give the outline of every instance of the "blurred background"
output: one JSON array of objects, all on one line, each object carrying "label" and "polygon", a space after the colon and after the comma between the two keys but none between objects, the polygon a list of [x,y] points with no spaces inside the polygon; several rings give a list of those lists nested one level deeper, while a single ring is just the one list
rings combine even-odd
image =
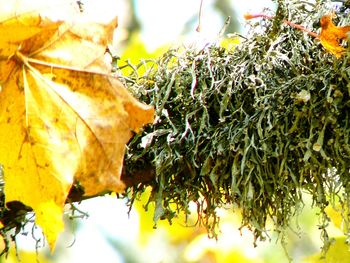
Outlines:
[{"label": "blurred background", "polygon": [[[322,244],[317,225],[317,211],[311,208],[311,203],[305,195],[305,206],[301,215],[294,219],[293,225],[284,238],[279,237],[271,230],[269,238],[264,242],[257,242],[258,246],[254,248],[252,235],[247,228],[240,229],[240,213],[236,207],[226,207],[217,211],[221,218],[221,229],[217,240],[208,238],[204,227],[196,226],[196,211],[193,207],[193,217],[188,219],[188,226],[183,225],[184,220],[181,216],[171,225],[167,222],[159,222],[156,229],[154,225],[152,207],[146,212],[143,207],[147,202],[149,193],[145,192],[130,211],[125,201],[113,196],[100,197],[85,201],[73,208],[74,213],[69,212],[65,218],[66,230],[60,237],[54,254],[50,254],[47,246],[42,248],[44,239],[39,229],[30,224],[17,238],[17,255],[14,246],[8,258],[0,258],[0,262],[38,262],[116,262],[145,263],[162,262],[166,263],[185,262],[199,262],[203,263],[222,262],[288,262],[288,255],[296,262],[318,262],[318,255],[311,257],[318,253]],[[247,0],[243,1],[225,0],[203,0],[200,32],[196,31],[199,21],[200,0],[111,0],[111,7],[116,8],[119,19],[119,26],[115,33],[113,52],[120,57],[120,61],[130,60],[135,63],[141,58],[155,58],[167,49],[174,46],[201,45],[218,40],[218,35],[229,15],[232,21],[227,28],[226,33],[240,32],[243,36],[247,32],[243,14],[248,12],[253,13],[261,13],[265,9],[275,10],[274,2],[265,0]],[[99,1],[81,1],[84,8],[97,8]],[[332,236],[341,236],[340,228],[330,226]]]}]

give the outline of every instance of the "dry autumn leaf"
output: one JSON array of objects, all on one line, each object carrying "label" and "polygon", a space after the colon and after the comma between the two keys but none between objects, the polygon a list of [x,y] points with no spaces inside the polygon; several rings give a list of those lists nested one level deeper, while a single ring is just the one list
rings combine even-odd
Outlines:
[{"label": "dry autumn leaf", "polygon": [[118,21],[114,18],[107,23],[95,22],[80,12],[75,2],[63,1],[53,6],[44,1],[14,1],[0,0],[0,162],[4,168],[5,192],[6,202],[19,201],[33,208],[36,214],[36,223],[41,226],[52,250],[59,233],[63,230],[62,214],[67,195],[74,181],[78,181],[84,189],[86,195],[93,195],[109,190],[117,192],[123,191],[124,185],[120,178],[125,146],[134,131],[138,131],[143,125],[153,121],[154,109],[135,100],[117,79],[109,75],[109,66],[103,59],[107,43],[112,40],[112,35]]},{"label": "dry autumn leaf", "polygon": [[347,40],[348,36],[348,32],[350,31],[350,26],[345,26],[341,27],[339,26],[335,26],[333,22],[332,21],[333,15],[326,15],[321,18],[320,23],[322,28],[321,31],[319,38],[322,45],[325,49],[334,55],[338,58],[341,57],[345,50],[346,49],[342,46],[340,41],[345,40]]}]

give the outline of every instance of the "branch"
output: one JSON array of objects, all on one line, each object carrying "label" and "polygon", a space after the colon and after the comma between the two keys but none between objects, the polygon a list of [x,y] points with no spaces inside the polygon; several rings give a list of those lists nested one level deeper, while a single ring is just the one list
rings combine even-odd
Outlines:
[{"label": "branch", "polygon": [[[319,35],[316,33],[312,31],[311,31],[303,26],[292,22],[287,20],[284,20],[283,22],[288,25],[292,27],[305,32],[309,35],[317,39],[319,39]],[[248,20],[256,18],[261,18],[270,19],[270,20],[274,19],[274,16],[270,16],[265,14],[250,14],[248,13],[244,15],[244,17],[247,21]]]}]

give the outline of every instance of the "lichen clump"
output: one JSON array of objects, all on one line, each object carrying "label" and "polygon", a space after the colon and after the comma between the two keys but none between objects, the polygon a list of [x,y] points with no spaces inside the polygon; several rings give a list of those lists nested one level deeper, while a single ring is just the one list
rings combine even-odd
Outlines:
[{"label": "lichen clump", "polygon": [[[232,52],[217,45],[209,45],[199,49],[191,48],[168,50],[143,76],[131,75],[126,81],[127,85],[134,90],[140,100],[155,105],[157,117],[155,124],[147,127],[130,142],[125,162],[127,174],[131,176],[135,171],[151,166],[155,174],[153,181],[139,184],[130,189],[132,201],[148,184],[152,186],[151,200],[156,204],[155,219],[171,219],[181,212],[189,213],[189,203],[195,202],[200,220],[214,236],[218,220],[215,209],[231,203],[242,212],[242,225],[251,228],[257,240],[265,237],[265,228],[268,217],[274,222],[276,230],[281,230],[290,224],[290,220],[302,205],[302,192],[307,192],[312,196],[315,206],[320,208],[322,220],[326,220],[324,209],[336,194],[345,206],[349,205],[350,155],[349,139],[350,123],[350,75],[349,58],[347,54],[338,59],[325,51],[316,39],[281,22],[286,17],[316,32],[318,19],[330,10],[319,1],[314,5],[303,3],[285,5],[283,12],[278,12],[275,19],[281,21],[257,20],[245,40],[243,37]],[[338,15],[340,21],[350,20],[341,11]]]}]

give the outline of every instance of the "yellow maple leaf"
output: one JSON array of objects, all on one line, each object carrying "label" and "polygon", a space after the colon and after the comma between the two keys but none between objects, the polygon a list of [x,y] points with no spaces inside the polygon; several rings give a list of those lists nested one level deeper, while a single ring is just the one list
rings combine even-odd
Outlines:
[{"label": "yellow maple leaf", "polygon": [[142,104],[132,97],[118,79],[109,75],[110,65],[103,60],[107,43],[112,40],[112,35],[117,23],[116,17],[106,23],[98,23],[85,18],[76,5],[76,1],[63,1],[59,6],[53,6],[42,0],[31,1],[21,0],[14,1],[0,0],[0,162],[4,168],[5,192],[6,202],[19,201],[33,208],[36,214],[36,223],[41,226],[52,250],[58,235],[63,230],[62,215],[65,201],[73,182],[77,180],[84,189],[85,195],[95,195],[107,190],[118,192],[124,191],[124,185],[120,178],[125,147],[133,132],[138,130],[145,124],[153,121],[154,111],[152,107]]},{"label": "yellow maple leaf", "polygon": [[341,45],[340,41],[345,40],[347,40],[348,36],[348,32],[350,31],[350,26],[345,26],[341,27],[339,26],[335,26],[332,20],[333,16],[332,13],[331,15],[327,15],[323,16],[320,20],[321,28],[322,26],[321,32],[319,38],[322,45],[325,49],[334,55],[338,58],[341,57],[345,50],[345,48]]}]

